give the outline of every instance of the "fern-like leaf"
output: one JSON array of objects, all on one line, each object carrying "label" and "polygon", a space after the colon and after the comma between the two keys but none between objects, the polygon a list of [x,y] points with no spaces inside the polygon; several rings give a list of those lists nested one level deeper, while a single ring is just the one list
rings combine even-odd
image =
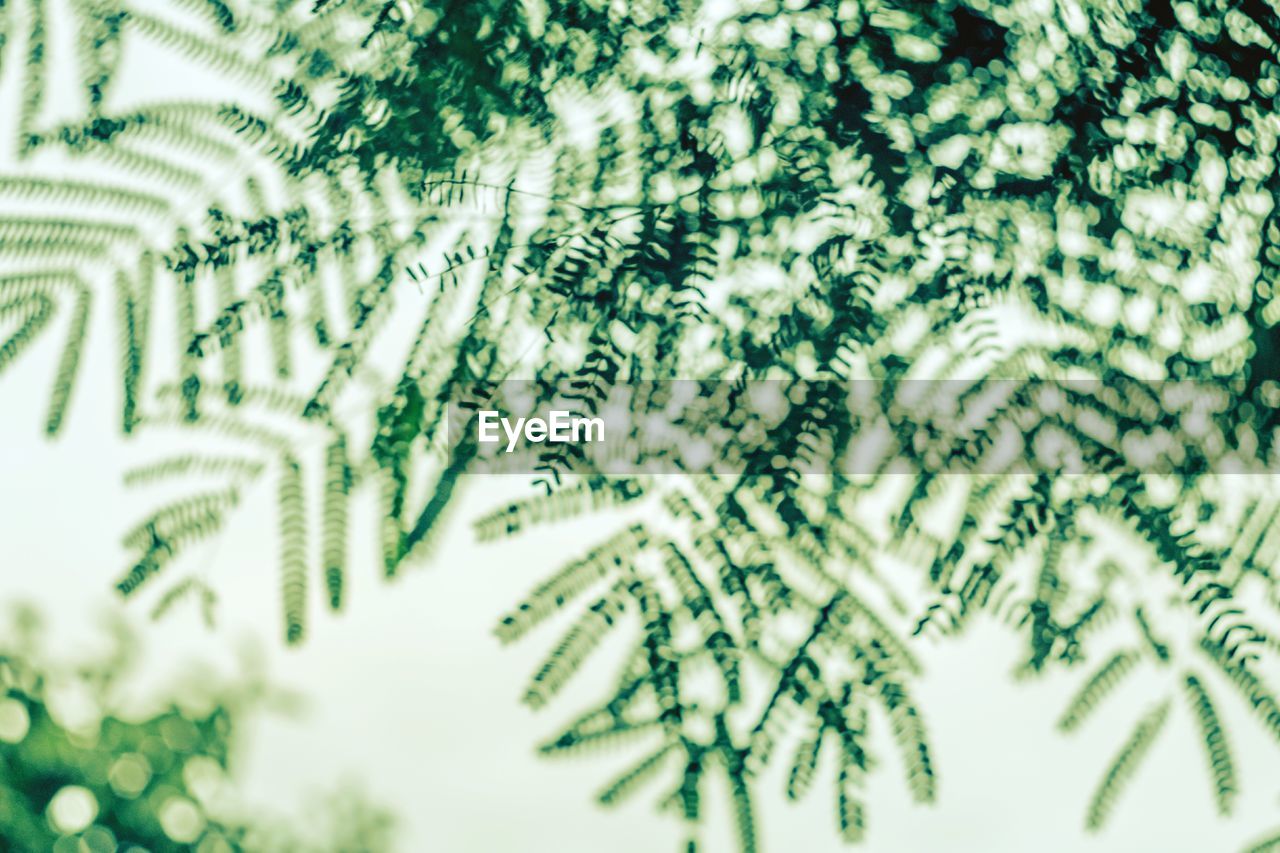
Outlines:
[{"label": "fern-like leaf", "polygon": [[1072,699],[1058,722],[1058,727],[1064,731],[1074,731],[1133,670],[1140,659],[1138,653],[1132,650],[1126,649],[1117,653],[1088,678]]},{"label": "fern-like leaf", "polygon": [[619,581],[608,593],[589,607],[569,630],[533,678],[526,691],[524,702],[534,708],[541,707],[560,690],[602,640],[604,636],[617,622],[624,609],[627,587]]},{"label": "fern-like leaf", "polygon": [[349,496],[352,484],[352,473],[347,453],[345,436],[339,435],[329,446],[326,453],[325,481],[322,516],[322,542],[323,576],[331,609],[338,610],[342,608],[345,583],[347,548],[347,531]]},{"label": "fern-like leaf", "polygon": [[677,742],[671,741],[626,771],[603,789],[598,796],[598,800],[607,807],[621,803],[645,782],[651,779],[661,771],[675,748]]},{"label": "fern-like leaf", "polygon": [[1237,789],[1236,774],[1229,744],[1214,705],[1207,690],[1196,675],[1188,673],[1185,678],[1186,698],[1199,725],[1213,784],[1216,803],[1220,814],[1230,814]]},{"label": "fern-like leaf", "polygon": [[290,455],[282,459],[278,493],[278,502],[280,537],[280,566],[286,642],[297,645],[304,638],[306,624],[306,591],[307,587],[306,544],[306,529],[301,468],[299,462]]},{"label": "fern-like leaf", "polygon": [[1085,824],[1088,831],[1097,831],[1102,828],[1120,795],[1137,770],[1146,754],[1164,727],[1170,708],[1170,702],[1166,700],[1142,717],[1104,775],[1089,804]]}]

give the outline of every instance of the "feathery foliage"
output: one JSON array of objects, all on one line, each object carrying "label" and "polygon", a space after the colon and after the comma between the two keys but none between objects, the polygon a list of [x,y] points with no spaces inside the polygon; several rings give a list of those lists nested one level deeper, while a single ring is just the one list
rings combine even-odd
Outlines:
[{"label": "feathery foliage", "polygon": [[[880,716],[918,802],[938,796],[933,755],[912,688],[922,669],[913,645],[995,615],[1017,640],[1019,675],[1094,666],[1059,722],[1073,731],[1140,670],[1168,681],[1169,696],[1139,720],[1085,814],[1099,829],[1164,725],[1174,691],[1188,696],[1220,809],[1230,808],[1236,777],[1210,690],[1235,689],[1271,734],[1280,733],[1280,708],[1260,673],[1275,662],[1276,499],[1262,476],[1227,488],[1220,473],[1265,471],[1276,460],[1280,238],[1276,212],[1277,12],[1263,2],[995,4],[985,2],[610,4],[579,1],[395,3],[332,0],[268,10],[219,4],[191,9],[202,30],[108,2],[78,21],[76,64],[87,101],[73,122],[48,121],[45,7],[33,2],[23,20],[26,66],[16,118],[21,165],[0,189],[31,208],[0,224],[0,370],[8,369],[61,312],[70,326],[45,422],[51,433],[65,423],[92,291],[104,279],[118,302],[123,430],[206,437],[229,447],[174,474],[221,477],[220,485],[165,504],[126,537],[136,556],[118,586],[129,595],[224,523],[248,481],[276,479],[286,640],[303,639],[310,589],[343,606],[352,492],[376,495],[383,575],[424,563],[479,454],[474,441],[449,442],[450,409],[475,415],[508,379],[531,380],[542,403],[567,382],[581,412],[597,412],[613,391],[681,377],[708,381],[712,399],[688,433],[726,436],[713,450],[735,473],[615,477],[570,447],[546,445],[537,456],[537,495],[487,514],[475,528],[484,540],[603,508],[636,513],[533,590],[497,627],[502,641],[518,640],[567,609],[577,615],[528,684],[526,702],[546,705],[613,631],[630,633],[614,691],[546,744],[547,753],[648,738],[640,764],[604,792],[613,803],[666,773],[661,802],[696,828],[707,773],[724,776],[742,849],[757,848],[755,776],[790,743],[789,795],[802,796],[833,743],[838,830],[854,842],[868,824],[859,797]],[[123,33],[153,40],[244,92],[226,103],[160,102],[121,108],[111,98]],[[777,422],[755,420],[745,397],[750,382],[777,382],[789,404]],[[41,153],[54,151],[92,167],[93,181],[66,182],[41,172]],[[156,294],[171,294],[175,346],[157,356]],[[999,455],[1009,434],[1038,466],[1026,472]],[[635,416],[661,411],[660,394],[634,393]],[[871,389],[873,406],[846,406],[850,385]],[[975,414],[959,429],[936,394]],[[889,448],[867,464],[858,450],[870,435]]]}]

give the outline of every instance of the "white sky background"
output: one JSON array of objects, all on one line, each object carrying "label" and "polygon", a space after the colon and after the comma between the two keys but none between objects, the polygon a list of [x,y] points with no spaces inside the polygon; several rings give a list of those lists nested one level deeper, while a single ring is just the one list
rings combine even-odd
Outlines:
[{"label": "white sky background", "polygon": [[[635,747],[570,759],[539,759],[534,746],[608,689],[618,657],[604,647],[551,708],[536,714],[518,704],[523,685],[564,625],[546,626],[513,648],[501,649],[491,630],[501,614],[566,558],[578,555],[612,527],[599,517],[539,530],[494,545],[474,544],[468,521],[529,487],[521,478],[473,480],[429,564],[386,584],[371,536],[372,502],[358,504],[345,614],[320,613],[315,576],[308,642],[288,651],[281,641],[274,484],[269,476],[249,490],[220,537],[187,553],[179,565],[197,569],[220,594],[218,629],[207,632],[190,605],[180,605],[160,624],[146,620],[146,607],[119,601],[111,586],[126,564],[119,536],[156,502],[145,490],[124,491],[119,476],[129,465],[158,456],[145,437],[128,443],[119,434],[118,350],[113,299],[105,290],[96,294],[85,358],[63,436],[51,443],[42,436],[43,413],[65,329],[63,314],[0,380],[0,602],[37,602],[50,622],[53,645],[68,656],[92,651],[103,635],[94,622],[104,612],[120,611],[138,625],[148,653],[138,695],[152,695],[200,660],[234,673],[236,648],[257,649],[273,682],[301,693],[309,708],[302,719],[263,716],[252,729],[239,768],[246,798],[267,808],[293,811],[344,781],[360,782],[372,799],[398,812],[404,851],[554,851],[560,853],[675,850],[683,828],[651,807],[666,784],[648,787],[621,809],[607,811],[592,804],[594,792],[641,755]],[[1280,780],[1273,775],[1278,752],[1235,693],[1215,691],[1239,765],[1242,791],[1233,820],[1215,817],[1199,736],[1180,695],[1169,724],[1099,838],[1082,834],[1084,810],[1100,776],[1149,702],[1165,692],[1165,683],[1137,676],[1073,737],[1052,730],[1083,672],[1018,686],[1009,679],[1013,650],[1003,629],[985,622],[960,641],[920,645],[929,674],[917,690],[939,772],[939,802],[930,808],[912,805],[882,719],[876,746],[882,767],[868,778],[867,809],[870,851],[1232,851],[1280,822]],[[829,762],[807,800],[798,806],[784,804],[780,765],[759,788],[760,831],[765,851],[839,851]],[[151,88],[157,96],[212,97],[209,77],[175,75],[171,65],[135,42],[125,85]],[[734,850],[723,790],[705,799],[712,817],[706,850]],[[12,95],[11,58],[0,86]]]}]

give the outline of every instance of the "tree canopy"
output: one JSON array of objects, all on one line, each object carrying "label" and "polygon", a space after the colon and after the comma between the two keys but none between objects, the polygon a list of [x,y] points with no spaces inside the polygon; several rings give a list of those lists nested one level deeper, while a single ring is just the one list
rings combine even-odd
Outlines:
[{"label": "tree canopy", "polygon": [[[278,493],[285,640],[305,639],[315,574],[332,609],[344,606],[349,500],[361,488],[379,496],[383,573],[429,562],[430,545],[476,462],[467,442],[444,453],[450,406],[476,407],[512,379],[574,389],[587,410],[615,389],[675,379],[719,383],[727,402],[687,428],[728,430],[716,453],[746,461],[737,475],[616,476],[565,450],[542,453],[535,493],[476,522],[483,539],[609,505],[635,505],[637,518],[578,552],[499,622],[498,637],[514,641],[566,608],[577,614],[527,687],[530,705],[547,704],[613,627],[639,625],[612,692],[546,743],[548,754],[636,737],[641,760],[599,796],[611,805],[653,777],[696,845],[707,773],[728,779],[742,850],[755,850],[756,775],[772,760],[789,763],[788,797],[804,795],[822,758],[835,767],[838,833],[859,840],[874,726],[887,723],[917,801],[936,798],[935,761],[914,691],[917,637],[958,634],[981,613],[1006,622],[1025,676],[1062,666],[1089,670],[1059,725],[1074,731],[1129,673],[1151,666],[1167,684],[1105,771],[1084,820],[1097,830],[1177,702],[1187,702],[1207,753],[1214,800],[1228,812],[1239,782],[1215,703],[1233,694],[1280,738],[1275,690],[1276,498],[1272,484],[1280,374],[1276,150],[1280,15],[1267,1],[690,2],[575,0],[281,3],[271,7],[182,2],[171,20],[111,0],[77,1],[75,56],[48,55],[42,0],[7,21],[4,62],[25,61],[15,160],[0,189],[29,206],[0,222],[0,371],[62,310],[72,316],[45,423],[56,434],[68,411],[91,293],[115,294],[124,432],[175,431],[219,443],[220,453],[163,458],[128,475],[137,486],[175,478],[192,486],[125,534],[135,556],[117,581],[126,596],[168,574],[188,547],[219,532],[249,482],[271,479]],[[150,38],[244,89],[226,102],[119,102],[115,76],[126,38]],[[1004,432],[1057,440],[1076,477],[1040,458],[1020,473],[994,457]],[[791,394],[786,416],[760,429],[738,395],[753,382],[779,382]],[[61,60],[77,69],[81,108],[48,115],[46,67]],[[888,436],[883,462],[849,470],[850,446],[877,427]],[[159,347],[151,328],[157,292],[172,293],[175,339]],[[54,154],[96,170],[92,180],[49,178]],[[978,420],[928,408],[945,386]],[[202,592],[198,581],[178,579],[166,601]],[[858,382],[876,396],[868,408],[846,404]],[[976,407],[996,382],[1010,382],[1006,399]]]}]

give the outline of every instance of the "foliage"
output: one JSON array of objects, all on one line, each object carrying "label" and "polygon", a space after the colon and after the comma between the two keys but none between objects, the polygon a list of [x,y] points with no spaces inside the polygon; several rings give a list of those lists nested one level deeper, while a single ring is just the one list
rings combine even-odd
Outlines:
[{"label": "foliage", "polygon": [[[911,700],[919,638],[956,635],[985,612],[1008,624],[1017,642],[1019,675],[1093,666],[1060,724],[1071,731],[1138,670],[1167,679],[1168,695],[1141,717],[1099,786],[1085,823],[1096,830],[1164,727],[1174,693],[1190,708],[1219,809],[1229,811],[1239,783],[1217,703],[1234,692],[1279,737],[1280,708],[1265,678],[1275,669],[1275,499],[1263,477],[1227,487],[1223,470],[1259,470],[1275,461],[1279,237],[1276,209],[1277,12],[1264,2],[885,2],[597,3],[590,0],[394,3],[330,1],[273,14],[201,5],[207,39],[132,9],[96,17],[77,44],[88,104],[78,122],[45,129],[42,3],[27,6],[27,74],[16,125],[28,161],[49,147],[122,170],[121,186],[21,176],[0,181],[0,192],[97,209],[91,222],[24,217],[7,224],[0,260],[18,270],[0,284],[4,370],[69,299],[72,325],[46,421],[52,433],[64,421],[89,299],[84,269],[109,262],[118,305],[124,430],[177,429],[226,446],[224,455],[173,458],[132,474],[138,484],[199,477],[217,482],[161,506],[126,537],[136,556],[117,586],[131,596],[223,524],[249,482],[274,477],[280,504],[282,601],[287,641],[305,637],[309,589],[344,606],[349,500],[362,487],[378,496],[383,573],[422,563],[473,463],[474,445],[445,448],[449,406],[479,407],[506,378],[575,383],[586,411],[619,386],[687,376],[721,381],[728,403],[704,424],[733,434],[717,451],[742,463],[743,476],[608,477],[571,454],[545,454],[536,496],[481,519],[482,539],[607,505],[633,504],[646,515],[579,553],[500,622],[499,637],[515,641],[565,608],[578,614],[525,691],[530,705],[545,705],[624,620],[635,629],[613,692],[545,745],[549,754],[633,738],[649,741],[638,764],[600,795],[609,804],[667,773],[664,803],[689,822],[694,844],[707,773],[726,778],[743,850],[756,848],[754,776],[781,753],[790,763],[788,795],[800,797],[833,754],[838,830],[857,841],[866,821],[856,791],[871,768],[873,718],[886,722],[917,801],[938,794],[923,712]],[[984,379],[1098,380],[1049,404],[1032,384],[987,412],[968,434],[909,415],[888,418],[890,461],[854,476],[802,477],[806,465],[847,461],[850,441],[874,425],[831,394],[832,383],[872,381],[886,405],[913,383],[950,381],[976,395]],[[262,86],[270,100],[118,109],[109,97],[119,29],[133,28],[227,78]],[[1062,438],[1086,477],[1015,474],[990,462],[999,434]],[[753,431],[734,393],[752,379],[783,382],[799,401],[776,427]],[[150,333],[155,292],[173,293],[177,346],[157,358]],[[1167,379],[1220,388],[1207,417],[1179,403]],[[206,215],[187,221],[154,183],[192,191]],[[207,180],[201,168],[247,162],[266,179]],[[1174,447],[1157,465],[1137,462],[1133,444]],[[309,584],[308,530],[319,539],[319,584]],[[324,358],[321,376],[298,375],[302,353]]]},{"label": "foliage", "polygon": [[242,720],[261,699],[259,688],[231,684],[180,691],[173,699],[141,712],[129,686],[129,672],[138,651],[128,634],[117,634],[114,647],[100,660],[74,665],[52,662],[42,652],[31,612],[21,612],[17,637],[7,641],[0,659],[0,839],[8,851],[112,851],[119,849],[226,851],[310,850],[320,853],[390,848],[386,816],[348,795],[335,802],[342,816],[328,823],[328,835],[317,847],[310,832],[295,830],[237,802],[231,770]]}]

